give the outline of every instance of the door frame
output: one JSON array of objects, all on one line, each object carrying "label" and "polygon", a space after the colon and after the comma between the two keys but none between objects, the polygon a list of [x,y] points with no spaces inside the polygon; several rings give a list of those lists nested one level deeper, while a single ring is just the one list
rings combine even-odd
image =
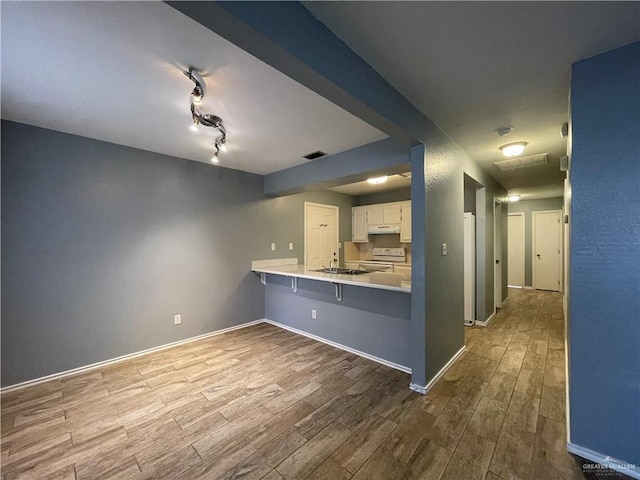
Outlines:
[{"label": "door frame", "polygon": [[[525,227],[526,217],[524,212],[516,212],[512,213],[508,213],[508,217],[515,216],[522,216],[522,253],[523,251],[522,258],[522,286],[518,287],[519,286],[514,286],[508,285],[509,287],[516,288],[525,288],[525,281],[526,275],[525,271],[526,263],[525,259],[526,255],[525,251],[526,243],[526,229]],[[509,274],[507,272],[507,285],[508,283]],[[509,248],[507,248],[507,252],[509,252]],[[507,224],[507,228],[509,227]]]},{"label": "door frame", "polygon": [[315,207],[330,208],[336,210],[336,251],[339,263],[340,259],[340,241],[339,243],[340,217],[339,206],[333,205],[323,204],[305,201],[304,204],[303,237],[304,251],[304,256],[303,260],[306,267],[307,263],[307,208],[311,206],[311,207]]},{"label": "door frame", "polygon": [[554,210],[550,210],[532,211],[532,218],[531,258],[532,262],[532,285],[534,289],[537,289],[536,284],[536,265],[535,261],[536,255],[536,214],[553,213],[557,213],[559,218],[558,237],[558,248],[559,252],[558,257],[558,292],[563,292],[563,279],[562,262],[563,256],[562,233],[562,209],[556,209]]},{"label": "door frame", "polygon": [[[502,245],[502,232],[498,230],[498,223],[502,227],[501,222],[496,214],[496,210],[500,205],[500,215],[502,215],[502,209],[505,205],[503,202],[496,198],[494,198],[493,207],[493,224],[494,228],[493,251],[494,285],[494,293],[493,297],[494,301],[494,314],[500,307],[501,309],[503,303],[502,296],[502,285],[504,281],[502,271],[503,263],[495,263],[498,258],[496,254],[498,249],[497,247],[498,243],[496,239],[500,238],[500,262],[504,261],[502,253],[503,253],[504,249]],[[497,269],[498,264],[501,273],[500,278],[500,285],[497,285],[497,277],[496,273]]]}]

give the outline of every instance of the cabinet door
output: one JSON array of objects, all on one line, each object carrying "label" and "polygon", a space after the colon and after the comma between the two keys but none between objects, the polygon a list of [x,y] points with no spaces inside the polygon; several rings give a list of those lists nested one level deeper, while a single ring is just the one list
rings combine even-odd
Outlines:
[{"label": "cabinet door", "polygon": [[383,206],[383,224],[396,225],[401,223],[401,203],[396,203],[388,204]]},{"label": "cabinet door", "polygon": [[411,221],[411,202],[403,202],[402,206],[400,228],[400,241],[404,243],[410,243],[412,238]]},{"label": "cabinet door", "polygon": [[384,224],[384,218],[383,214],[384,210],[382,205],[370,205],[365,207],[367,212],[367,219],[366,221],[368,225],[380,225]]},{"label": "cabinet door", "polygon": [[368,233],[366,217],[366,207],[352,207],[352,242],[368,242]]}]

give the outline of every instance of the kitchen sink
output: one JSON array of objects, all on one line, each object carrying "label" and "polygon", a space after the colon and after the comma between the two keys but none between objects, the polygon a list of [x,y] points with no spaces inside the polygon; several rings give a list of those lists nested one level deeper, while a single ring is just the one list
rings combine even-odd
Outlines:
[{"label": "kitchen sink", "polygon": [[344,268],[323,268],[321,269],[311,270],[317,272],[335,274],[339,274],[356,275],[370,273],[369,271],[365,270],[352,269]]}]

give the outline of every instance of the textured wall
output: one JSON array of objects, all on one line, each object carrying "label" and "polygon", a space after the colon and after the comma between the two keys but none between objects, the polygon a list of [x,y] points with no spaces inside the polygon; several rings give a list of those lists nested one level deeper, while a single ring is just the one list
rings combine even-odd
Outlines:
[{"label": "textured wall", "polygon": [[508,203],[508,213],[515,213],[524,212],[525,230],[525,286],[533,286],[532,273],[532,225],[533,217],[532,213],[535,211],[554,210],[562,210],[563,206],[563,197],[556,197],[556,198],[529,200],[523,200],[516,202]]},{"label": "textured wall", "polygon": [[570,314],[569,359],[570,429],[572,443],[632,464],[640,465],[640,118],[640,42],[576,63],[572,68],[571,104],[572,151],[570,173],[572,195],[571,206]]},{"label": "textured wall", "polygon": [[[304,201],[339,205],[342,242],[351,238],[350,210],[356,198],[332,192],[319,191],[273,199],[263,197],[263,177],[29,126],[2,121],[2,385],[8,385],[108,359],[264,317],[264,293],[257,276],[250,272],[251,259],[303,256]],[[172,315],[182,313],[182,325],[174,327]],[[277,251],[270,251],[270,242],[276,242]],[[296,249],[288,251],[288,243],[293,242]]]}]

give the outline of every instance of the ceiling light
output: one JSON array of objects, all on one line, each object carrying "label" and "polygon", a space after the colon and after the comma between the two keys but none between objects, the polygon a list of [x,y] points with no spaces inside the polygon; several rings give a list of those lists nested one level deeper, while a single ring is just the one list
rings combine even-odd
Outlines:
[{"label": "ceiling light", "polygon": [[520,195],[509,195],[508,197],[508,201],[511,202],[516,202],[520,200]]},{"label": "ceiling light", "polygon": [[191,126],[190,125],[190,130],[193,132],[198,132],[198,124],[197,120],[194,119],[194,120]]},{"label": "ceiling light", "polygon": [[193,122],[191,129],[197,131],[198,124],[208,127],[215,128],[221,133],[216,139],[214,145],[216,150],[211,160],[214,164],[218,162],[218,155],[220,151],[225,151],[224,145],[226,141],[226,131],[221,118],[215,115],[203,113],[195,106],[201,103],[206,91],[206,86],[199,72],[192,67],[187,71],[183,72],[188,78],[194,82],[195,86],[191,94],[190,110]]},{"label": "ceiling light", "polygon": [[376,185],[385,183],[388,179],[388,176],[384,175],[386,176],[377,177],[373,178],[369,178],[367,181],[369,184]]},{"label": "ceiling light", "polygon": [[525,142],[517,142],[501,146],[500,149],[505,157],[511,157],[519,155],[523,152],[525,147],[528,144]]},{"label": "ceiling light", "polygon": [[226,143],[224,142],[219,142],[219,144],[217,146],[221,152],[226,152],[227,150]]}]

